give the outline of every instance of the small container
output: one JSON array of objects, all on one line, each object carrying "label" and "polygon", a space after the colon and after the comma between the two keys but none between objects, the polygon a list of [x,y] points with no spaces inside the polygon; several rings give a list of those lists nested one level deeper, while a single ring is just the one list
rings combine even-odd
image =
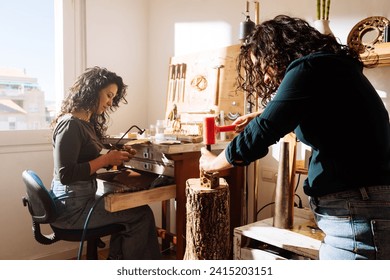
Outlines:
[{"label": "small container", "polygon": [[389,31],[389,24],[387,24],[384,29],[383,42],[390,42]]},{"label": "small container", "polygon": [[165,136],[164,134],[166,125],[165,124],[165,120],[157,120],[155,128],[156,130],[155,139],[158,140],[164,140]]},{"label": "small container", "polygon": [[149,131],[150,137],[155,137],[156,131],[156,126],[153,124],[151,124],[149,128]]}]

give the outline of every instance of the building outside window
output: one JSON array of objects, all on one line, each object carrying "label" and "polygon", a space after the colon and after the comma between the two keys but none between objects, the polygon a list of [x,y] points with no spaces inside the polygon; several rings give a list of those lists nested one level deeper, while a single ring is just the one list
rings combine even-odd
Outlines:
[{"label": "building outside window", "polygon": [[0,131],[17,130],[36,130],[49,128],[50,123],[54,116],[55,95],[54,91],[55,63],[54,51],[55,47],[54,42],[54,0],[41,0],[37,1],[15,0],[11,1],[0,0],[0,26],[6,27],[0,29]]}]

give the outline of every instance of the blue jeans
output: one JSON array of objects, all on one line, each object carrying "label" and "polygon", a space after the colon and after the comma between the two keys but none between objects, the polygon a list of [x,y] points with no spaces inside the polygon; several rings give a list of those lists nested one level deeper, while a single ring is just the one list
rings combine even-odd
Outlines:
[{"label": "blue jeans", "polygon": [[381,259],[390,260],[390,186],[371,186],[354,190],[341,192],[327,195],[320,197],[310,197],[310,206],[314,214],[318,227],[324,232],[325,237],[320,248],[319,257],[321,259],[333,260],[342,259],[342,260]]},{"label": "blue jeans", "polygon": [[[88,224],[88,228],[92,228],[115,223],[123,224],[125,227],[125,231],[112,235],[110,241],[110,249],[109,258],[114,259],[161,259],[160,251],[153,212],[148,205],[141,206],[117,212],[109,212],[104,209],[104,202],[102,199],[95,207]],[[97,186],[96,180],[92,180],[88,181],[80,181],[67,185],[62,185],[59,181],[53,180],[51,187],[51,193],[55,201],[58,213],[58,219],[52,224],[58,228],[78,229],[83,229],[86,218],[92,206],[98,198],[96,194]]]}]

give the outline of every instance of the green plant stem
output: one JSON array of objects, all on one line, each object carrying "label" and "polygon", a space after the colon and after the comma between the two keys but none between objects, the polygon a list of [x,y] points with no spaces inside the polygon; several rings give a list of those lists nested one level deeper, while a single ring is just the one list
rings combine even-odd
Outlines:
[{"label": "green plant stem", "polygon": [[326,20],[329,20],[329,16],[330,6],[331,1],[329,0],[327,0],[326,13]]},{"label": "green plant stem", "polygon": [[317,0],[317,20],[329,20],[329,16],[330,10],[331,0]]},{"label": "green plant stem", "polygon": [[321,10],[321,0],[317,0],[317,20],[320,20]]}]

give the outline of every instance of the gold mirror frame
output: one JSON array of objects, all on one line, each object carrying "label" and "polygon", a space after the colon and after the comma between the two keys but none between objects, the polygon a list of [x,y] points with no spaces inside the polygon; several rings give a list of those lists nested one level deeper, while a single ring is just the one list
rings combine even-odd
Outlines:
[{"label": "gold mirror frame", "polygon": [[[385,17],[379,16],[373,16],[362,20],[353,27],[348,36],[347,41],[348,46],[357,50],[361,54],[367,51],[371,51],[375,48],[375,44],[382,43],[384,42],[383,34],[385,26],[389,24],[389,20]],[[374,35],[374,37],[371,37],[369,41],[363,41],[364,37],[368,37]]]}]

